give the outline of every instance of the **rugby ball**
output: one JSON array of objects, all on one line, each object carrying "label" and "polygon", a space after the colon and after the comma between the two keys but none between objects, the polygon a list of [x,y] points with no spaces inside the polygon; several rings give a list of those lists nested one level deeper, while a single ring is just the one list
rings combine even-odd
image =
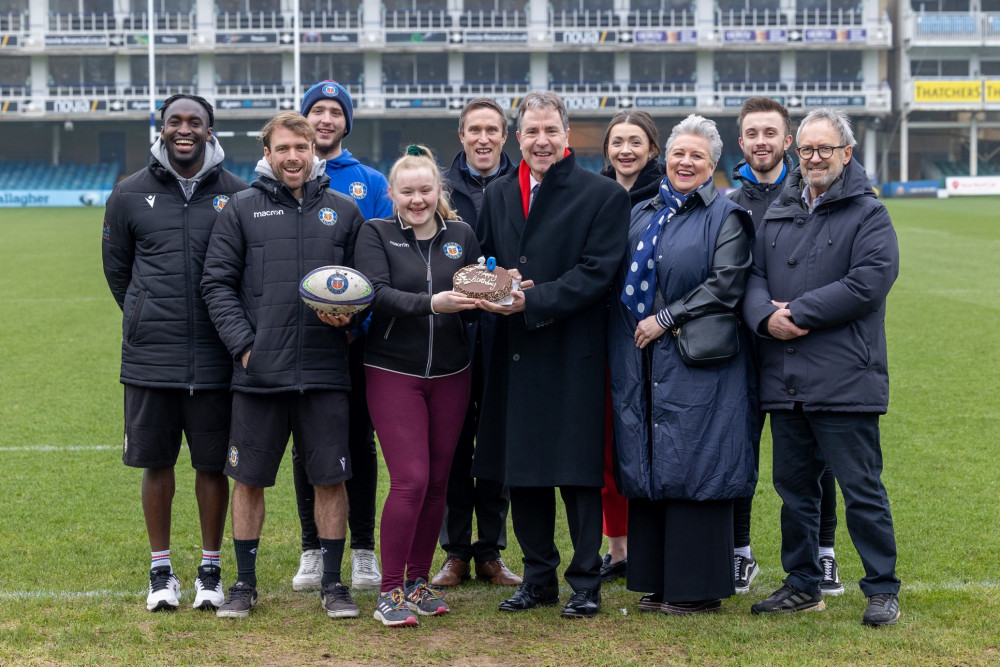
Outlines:
[{"label": "rugby ball", "polygon": [[324,266],[310,272],[300,281],[299,294],[303,301],[312,308],[320,312],[338,315],[350,315],[369,306],[373,297],[373,288],[365,276],[352,268],[341,266]]}]

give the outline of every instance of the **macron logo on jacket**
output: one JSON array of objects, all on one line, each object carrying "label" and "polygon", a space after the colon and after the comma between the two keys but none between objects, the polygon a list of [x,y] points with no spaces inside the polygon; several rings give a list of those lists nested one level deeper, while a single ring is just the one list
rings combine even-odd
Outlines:
[{"label": "macron logo on jacket", "polygon": [[284,209],[275,209],[273,210],[256,211],[252,214],[254,218],[259,218],[278,215],[284,215]]},{"label": "macron logo on jacket", "polygon": [[157,195],[150,195],[146,197],[145,196],[145,200],[151,209],[152,207],[153,209],[156,196]]}]

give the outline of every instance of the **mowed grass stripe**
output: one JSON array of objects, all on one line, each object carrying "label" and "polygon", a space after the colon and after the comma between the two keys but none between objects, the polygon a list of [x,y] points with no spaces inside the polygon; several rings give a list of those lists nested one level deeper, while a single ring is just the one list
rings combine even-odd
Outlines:
[{"label": "mowed grass stripe", "polygon": [[[1000,532],[995,529],[1000,486],[996,473],[1000,424],[1000,323],[999,198],[888,201],[901,247],[901,271],[887,308],[891,385],[890,411],[881,421],[887,485],[897,531],[903,617],[898,627],[872,633],[858,623],[865,602],[856,584],[864,571],[852,547],[840,502],[837,554],[847,592],[817,615],[752,618],[748,606],[781,584],[779,501],[771,486],[770,439],[762,443],[761,479],[754,504],[753,549],[763,570],[748,595],[727,599],[720,614],[686,620],[636,612],[636,594],[620,583],[604,586],[604,612],[591,622],[566,623],[554,608],[524,615],[500,615],[495,606],[509,592],[474,581],[447,594],[454,613],[425,621],[413,632],[394,632],[373,621],[374,593],[357,593],[362,619],[333,623],[319,608],[318,595],[291,592],[300,546],[287,455],[276,486],[267,492],[267,515],[258,563],[262,603],[249,620],[233,623],[185,609],[176,614],[148,614],[143,605],[150,554],[140,506],[141,471],[122,466],[118,444],[122,428],[122,391],[118,378],[122,315],[107,290],[100,264],[101,209],[7,209],[0,238],[0,452],[5,476],[0,499],[0,664],[282,664],[671,665],[986,665],[1000,663],[1000,599],[996,567],[1000,560]],[[189,605],[201,546],[189,456],[182,450],[176,472],[172,559]],[[235,567],[228,526],[223,552],[224,585],[231,585]],[[510,527],[505,560],[519,573],[521,553]],[[561,516],[556,540],[565,563],[572,550]],[[379,508],[388,490],[388,475],[380,469]]]}]

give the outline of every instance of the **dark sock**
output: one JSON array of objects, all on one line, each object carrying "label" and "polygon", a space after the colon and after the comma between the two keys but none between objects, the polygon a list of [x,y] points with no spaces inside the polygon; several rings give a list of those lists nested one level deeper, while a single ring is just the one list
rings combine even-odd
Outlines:
[{"label": "dark sock", "polygon": [[257,586],[256,567],[256,557],[260,539],[246,540],[233,539],[234,543],[238,574],[237,580],[253,587]]},{"label": "dark sock", "polygon": [[345,539],[327,539],[320,537],[319,539],[323,560],[323,567],[324,569],[321,584],[324,587],[330,584],[341,582],[341,565],[343,558],[345,543]]}]

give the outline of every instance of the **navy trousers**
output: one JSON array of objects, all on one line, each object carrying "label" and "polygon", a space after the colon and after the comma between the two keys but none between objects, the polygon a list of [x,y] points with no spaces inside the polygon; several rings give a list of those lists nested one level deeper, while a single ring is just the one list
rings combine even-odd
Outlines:
[{"label": "navy trousers", "polygon": [[892,520],[887,494],[881,479],[883,465],[878,425],[879,415],[871,413],[814,412],[797,410],[771,412],[774,487],[781,498],[782,564],[787,574],[786,583],[809,593],[817,592],[822,573],[818,559],[821,487],[820,480],[825,465],[832,470],[844,497],[846,525],[865,570],[865,576],[858,584],[866,596],[882,593],[898,593],[900,582],[895,573],[897,553]]}]

